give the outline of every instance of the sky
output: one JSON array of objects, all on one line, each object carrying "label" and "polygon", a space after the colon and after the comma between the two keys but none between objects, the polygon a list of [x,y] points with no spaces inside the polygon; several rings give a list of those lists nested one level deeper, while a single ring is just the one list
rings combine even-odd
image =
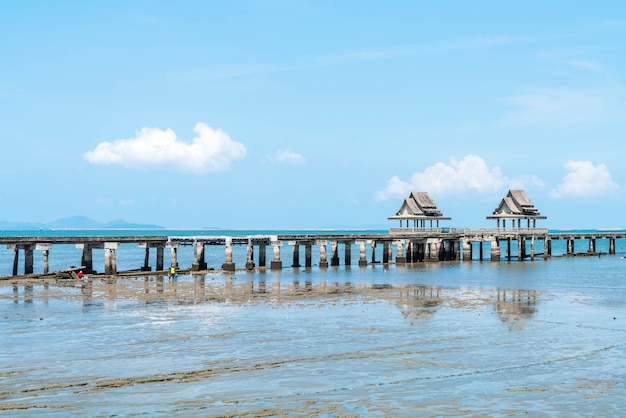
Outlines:
[{"label": "sky", "polygon": [[1,195],[0,222],[47,222],[80,214],[101,222],[120,220],[188,229],[213,228],[256,229],[383,228],[399,226],[386,218],[394,215],[411,191],[428,192],[445,216],[453,218],[439,225],[454,227],[496,227],[490,215],[510,189],[523,189],[545,219],[536,225],[553,229],[584,228],[626,228],[626,144],[626,3],[619,1],[587,2],[553,1],[500,2],[496,1],[465,2],[296,0],[160,1],[26,1],[4,2],[0,10],[0,172],[4,180]]}]

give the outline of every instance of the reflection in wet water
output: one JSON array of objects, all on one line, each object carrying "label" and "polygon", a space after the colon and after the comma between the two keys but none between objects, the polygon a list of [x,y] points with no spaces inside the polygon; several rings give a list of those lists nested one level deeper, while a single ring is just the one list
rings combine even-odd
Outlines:
[{"label": "reflection in wet water", "polygon": [[494,305],[500,319],[508,325],[510,329],[521,329],[525,327],[527,323],[537,312],[536,306],[537,304],[537,291],[531,291],[497,289],[497,297]]},{"label": "reflection in wet water", "polygon": [[[158,275],[114,278],[91,277],[86,281],[17,282],[0,285],[0,318],[4,318],[0,364],[0,412],[69,415],[79,409],[89,416],[165,415],[172,416],[313,416],[490,416],[615,415],[615,404],[623,408],[626,395],[622,377],[624,349],[623,297],[614,294],[619,285],[587,287],[587,295],[569,278],[550,290],[524,289],[530,279],[515,280],[515,269],[505,280],[496,271],[493,282],[482,277],[495,266],[454,267],[445,286],[441,274],[429,276],[431,267],[406,268],[391,280],[381,268],[352,269],[352,276],[341,271],[249,274],[244,272],[183,275],[176,281]],[[459,272],[467,275],[466,284],[458,284]],[[19,361],[25,352],[32,353],[28,362]]]},{"label": "reflection in wet water", "polygon": [[71,293],[63,292],[55,294],[54,289],[81,289],[73,296],[81,298],[84,304],[90,304],[94,299],[101,298],[114,307],[114,300],[177,300],[196,303],[212,301],[221,303],[244,304],[270,299],[277,302],[293,299],[303,300],[342,296],[364,297],[375,300],[381,300],[393,302],[412,325],[425,326],[442,305],[452,305],[458,308],[469,308],[476,305],[493,303],[495,311],[502,322],[506,323],[511,330],[524,328],[537,312],[538,294],[536,290],[502,289],[484,289],[473,293],[456,289],[445,289],[440,286],[364,283],[355,286],[348,280],[344,282],[321,280],[317,282],[307,279],[303,282],[295,275],[288,281],[277,278],[269,282],[262,276],[256,280],[252,278],[242,280],[232,275],[219,276],[194,273],[183,280],[167,279],[163,275],[134,278],[119,278],[111,277],[85,280],[75,283],[67,281],[58,282],[46,282],[40,294],[31,283],[22,286],[23,291],[20,297],[20,285],[13,285],[13,302],[32,303],[37,297],[47,301],[51,297],[72,297]]}]

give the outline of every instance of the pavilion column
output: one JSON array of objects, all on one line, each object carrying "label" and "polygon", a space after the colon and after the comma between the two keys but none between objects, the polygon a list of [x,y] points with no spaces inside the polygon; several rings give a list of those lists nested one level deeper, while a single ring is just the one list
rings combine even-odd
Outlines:
[{"label": "pavilion column", "polygon": [[336,241],[332,241],[331,244],[331,253],[332,251],[331,260],[331,266],[338,266],[339,264],[338,246],[338,242]]},{"label": "pavilion column", "polygon": [[289,245],[292,245],[293,256],[292,259],[292,267],[300,267],[299,258],[299,254],[300,250],[298,242],[290,242]]},{"label": "pavilion column", "polygon": [[[207,269],[207,264],[205,260],[205,243],[197,240],[194,244],[195,251],[194,254],[194,259],[191,270],[194,271],[201,271]],[[232,260],[232,248],[226,245],[227,249],[227,253],[230,248],[231,256],[231,262]],[[228,256],[225,257],[228,258]]]},{"label": "pavilion column", "polygon": [[472,253],[472,246],[471,241],[467,240],[463,240],[462,243],[462,260],[465,261],[472,261],[473,254]]},{"label": "pavilion column", "polygon": [[273,270],[277,270],[282,269],[282,262],[280,256],[280,248],[281,244],[280,241],[275,241],[270,244],[273,246],[273,258],[270,264],[270,268]]},{"label": "pavilion column", "polygon": [[326,268],[330,265],[329,264],[327,260],[327,245],[326,241],[317,241],[316,244],[319,245],[320,251],[320,260],[319,264],[320,268]]},{"label": "pavilion column", "polygon": [[344,253],[345,259],[345,266],[350,266],[351,264],[351,242],[349,241],[345,241],[344,243],[345,249]]},{"label": "pavilion column", "polygon": [[358,241],[359,249],[359,258],[358,265],[361,267],[367,266],[366,249],[366,245],[364,241],[360,241],[359,243]]},{"label": "pavilion column", "polygon": [[254,248],[253,244],[251,240],[249,240],[247,246],[246,270],[252,270],[255,268],[254,257]]},{"label": "pavilion column", "polygon": [[[232,237],[225,237],[225,260],[222,265],[222,269],[226,271],[235,271],[235,264],[233,261]],[[203,248],[202,254],[204,259],[204,246]],[[206,268],[206,262],[205,264],[205,270]]]},{"label": "pavilion column", "polygon": [[106,275],[112,275],[117,273],[116,262],[116,249],[119,248],[119,243],[115,242],[104,242],[104,270]]}]

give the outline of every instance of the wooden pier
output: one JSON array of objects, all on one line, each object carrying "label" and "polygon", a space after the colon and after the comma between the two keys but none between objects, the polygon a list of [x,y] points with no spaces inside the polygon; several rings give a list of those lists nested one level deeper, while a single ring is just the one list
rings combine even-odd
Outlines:
[{"label": "wooden pier", "polygon": [[[165,266],[194,271],[211,269],[234,271],[238,268],[250,270],[268,267],[272,269],[283,269],[283,258],[291,259],[288,266],[309,268],[315,265],[321,268],[356,265],[363,267],[369,264],[402,264],[424,262],[454,262],[517,260],[521,261],[539,258],[547,259],[552,256],[552,245],[554,241],[565,241],[566,250],[562,255],[597,254],[597,241],[607,240],[609,254],[615,254],[617,240],[626,239],[626,232],[566,232],[550,233],[547,229],[533,228],[482,228],[478,229],[432,228],[392,228],[386,233],[262,235],[246,236],[116,236],[32,237],[14,236],[0,237],[0,245],[5,245],[14,252],[12,269],[13,277],[18,275],[21,252],[23,256],[23,275],[49,274],[49,259],[53,256],[55,245],[72,245],[81,250],[81,257],[75,261],[75,265],[82,266],[84,273],[97,273],[93,261],[93,250],[104,250],[104,264],[100,271],[110,275],[118,273],[116,260],[121,244],[133,244],[144,251],[143,260],[138,261],[137,270],[150,271],[150,250],[156,252],[155,271],[165,271]],[[223,261],[220,265],[208,265],[204,254],[208,247],[222,247]],[[180,247],[193,247],[193,260],[189,266],[179,266],[178,251]],[[237,266],[233,257],[233,246],[246,246],[245,264]],[[36,250],[43,258],[43,272],[33,271]],[[301,263],[302,247],[304,251],[304,264]],[[354,261],[354,253],[359,254]],[[166,250],[169,254],[166,262]]]}]

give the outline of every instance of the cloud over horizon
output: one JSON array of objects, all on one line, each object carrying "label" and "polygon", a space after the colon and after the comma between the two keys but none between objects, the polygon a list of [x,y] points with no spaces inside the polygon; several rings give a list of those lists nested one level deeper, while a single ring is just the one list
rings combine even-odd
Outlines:
[{"label": "cloud over horizon", "polygon": [[496,192],[505,188],[522,188],[528,185],[543,187],[545,182],[534,176],[521,176],[514,178],[506,178],[499,167],[490,168],[482,158],[475,155],[469,154],[459,161],[453,156],[448,164],[440,162],[428,167],[423,171],[414,173],[409,181],[403,181],[397,176],[393,176],[388,182],[384,190],[376,192],[375,200],[385,200],[398,197],[404,197],[413,191],[426,191],[433,194],[445,194],[451,192],[460,192],[468,190],[472,190],[482,193]]},{"label": "cloud over horizon", "polygon": [[169,129],[164,130],[144,127],[136,133],[134,138],[102,142],[97,145],[95,149],[84,154],[84,158],[92,164],[117,165],[135,169],[144,169],[157,166],[161,169],[163,165],[173,166],[178,170],[200,174],[218,171],[228,171],[233,161],[244,158],[246,154],[246,148],[242,143],[233,141],[227,133],[219,129],[215,130],[205,123],[198,122],[193,129],[196,134],[191,143],[185,142],[179,139],[173,130]]},{"label": "cloud over horizon", "polygon": [[563,165],[568,172],[563,179],[562,183],[550,192],[551,197],[556,199],[568,197],[587,197],[603,195],[614,191],[618,189],[619,185],[613,181],[607,166],[600,164],[595,167],[591,161],[576,161],[570,160]]}]

